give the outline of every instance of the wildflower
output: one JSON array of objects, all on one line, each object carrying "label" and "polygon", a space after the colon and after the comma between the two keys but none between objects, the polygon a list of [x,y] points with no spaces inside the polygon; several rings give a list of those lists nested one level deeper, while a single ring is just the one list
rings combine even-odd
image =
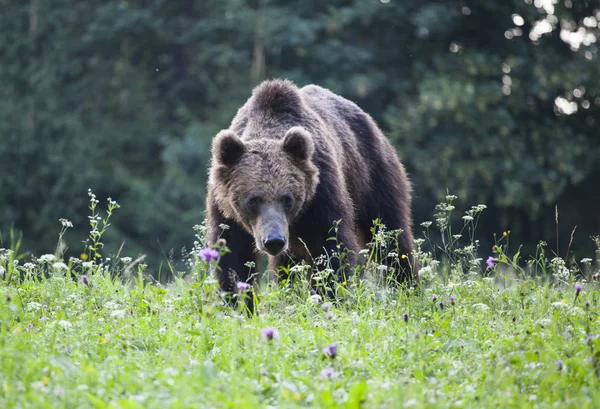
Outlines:
[{"label": "wildflower", "polygon": [[342,284],[342,286],[346,286],[347,285],[347,281],[343,281]]},{"label": "wildflower", "polygon": [[588,335],[586,339],[586,344],[590,344],[592,340],[592,336],[590,335]]},{"label": "wildflower", "polygon": [[308,299],[311,304],[314,305],[318,304],[321,300],[322,299],[320,295],[318,294],[314,294],[310,296],[309,299]]},{"label": "wildflower", "polygon": [[438,297],[436,294],[433,294],[432,297],[432,301],[435,302],[437,301]]},{"label": "wildflower", "polygon": [[382,272],[386,272],[388,268],[388,266],[381,264],[376,267],[376,269]]},{"label": "wildflower", "polygon": [[0,266],[0,277],[4,277],[5,273],[5,268],[2,266]]},{"label": "wildflower", "polygon": [[351,333],[353,337],[357,338],[359,336],[359,332],[357,328],[354,328]]},{"label": "wildflower", "polygon": [[74,226],[73,225],[72,222],[64,218],[60,218],[59,221],[62,225],[64,227],[70,228]]},{"label": "wildflower", "polygon": [[471,216],[467,215],[463,216],[462,218],[465,222],[472,221],[475,219]]},{"label": "wildflower", "polygon": [[589,264],[593,261],[592,260],[591,258],[583,258],[581,261],[581,263],[585,264]]},{"label": "wildflower", "polygon": [[444,308],[444,304],[445,303],[441,302],[440,302],[439,306],[440,304],[440,309],[443,310]]},{"label": "wildflower", "polygon": [[337,345],[338,344],[335,343],[331,344],[325,348],[324,347],[323,354],[327,357],[328,357],[332,359],[336,358],[337,354]]},{"label": "wildflower", "polygon": [[72,325],[69,321],[63,320],[59,321],[58,320],[57,324],[64,329],[69,329],[73,326]]},{"label": "wildflower", "polygon": [[576,297],[578,297],[582,290],[582,288],[581,284],[576,284]]},{"label": "wildflower", "polygon": [[450,303],[453,307],[455,304],[455,299],[454,297],[450,297]]},{"label": "wildflower", "polygon": [[239,281],[236,284],[237,289],[240,291],[247,291],[251,289],[251,285],[247,283]]},{"label": "wildflower", "polygon": [[402,259],[406,259],[407,257],[407,255],[406,254],[402,254],[401,257]]},{"label": "wildflower", "polygon": [[85,275],[83,275],[82,277],[81,275],[80,282],[85,285],[89,285],[89,281],[87,276]]},{"label": "wildflower", "polygon": [[261,376],[266,376],[268,375],[268,371],[266,369],[262,368],[261,368],[259,372]]},{"label": "wildflower", "polygon": [[332,366],[327,368],[321,371],[321,376],[324,378],[331,378],[335,376],[335,372]]},{"label": "wildflower", "polygon": [[422,226],[426,228],[430,227],[432,224],[432,222],[430,221],[424,221],[426,222],[422,222],[421,225]]},{"label": "wildflower", "polygon": [[503,237],[507,237],[508,235],[507,231],[504,231],[503,233]]},{"label": "wildflower", "polygon": [[277,329],[272,327],[266,327],[261,330],[262,337],[263,336],[266,340],[270,341],[279,338],[279,334]]},{"label": "wildflower", "polygon": [[219,253],[218,250],[211,248],[205,248],[199,251],[199,256],[205,261],[210,263],[211,262],[215,260],[219,257]]},{"label": "wildflower", "polygon": [[498,259],[495,258],[491,256],[486,260],[487,267],[491,269],[498,263]]},{"label": "wildflower", "polygon": [[402,318],[405,323],[408,323],[409,318],[408,314],[404,313],[406,314],[403,314]]},{"label": "wildflower", "polygon": [[326,314],[326,319],[331,320],[335,320],[336,318],[335,314],[332,311],[328,311]]},{"label": "wildflower", "polygon": [[67,270],[68,268],[68,267],[65,263],[61,262],[57,262],[53,264],[53,268],[57,270]]},{"label": "wildflower", "polygon": [[42,255],[39,259],[38,257],[38,262],[50,262],[54,261],[55,257],[53,254],[44,254],[46,255]]},{"label": "wildflower", "polygon": [[563,369],[564,362],[561,360],[557,360],[555,364],[556,364],[556,366],[559,371]]},{"label": "wildflower", "polygon": [[331,303],[327,302],[325,303],[323,303],[321,307],[324,312],[327,312],[331,311],[332,307]]}]

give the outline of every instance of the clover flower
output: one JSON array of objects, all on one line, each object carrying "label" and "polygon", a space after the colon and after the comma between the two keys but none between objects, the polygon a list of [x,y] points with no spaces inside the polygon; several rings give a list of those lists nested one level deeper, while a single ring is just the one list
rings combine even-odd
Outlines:
[{"label": "clover flower", "polygon": [[330,378],[334,377],[335,373],[333,367],[328,367],[321,371],[321,376],[325,378]]},{"label": "clover flower", "polygon": [[331,344],[325,348],[324,347],[323,354],[327,357],[328,357],[332,359],[336,358],[337,354],[337,345],[338,344],[335,343]]},{"label": "clover flower", "polygon": [[272,327],[266,327],[261,330],[262,337],[269,341],[279,338],[279,333],[277,329]]},{"label": "clover flower", "polygon": [[498,259],[495,258],[491,256],[486,260],[487,267],[491,269],[498,263]]},{"label": "clover flower", "polygon": [[321,307],[324,312],[328,312],[331,311],[332,307],[331,303],[327,302],[321,305]]},{"label": "clover flower", "polygon": [[219,251],[215,249],[211,248],[205,248],[201,250],[200,250],[198,254],[205,261],[210,263],[211,262],[219,258]]},{"label": "clover flower", "polygon": [[245,282],[238,281],[236,284],[237,289],[240,291],[247,291],[251,289],[251,285]]}]

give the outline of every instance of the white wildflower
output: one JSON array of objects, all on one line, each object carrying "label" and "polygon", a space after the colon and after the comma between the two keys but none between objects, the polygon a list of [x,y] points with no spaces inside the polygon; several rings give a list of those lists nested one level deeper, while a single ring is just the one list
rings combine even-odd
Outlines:
[{"label": "white wildflower", "polygon": [[392,258],[396,258],[398,257],[398,253],[394,252],[389,252],[388,255],[388,257]]},{"label": "white wildflower", "polygon": [[172,377],[174,377],[178,375],[178,371],[176,369],[172,368],[168,367],[170,368],[165,368],[164,372],[165,376]]},{"label": "white wildflower", "polygon": [[109,301],[105,303],[105,308],[108,310],[115,310],[119,308],[119,304],[114,302]]},{"label": "white wildflower", "polygon": [[124,264],[128,264],[132,262],[132,257],[123,257],[119,260]]},{"label": "white wildflower", "polygon": [[430,227],[432,224],[432,222],[430,221],[424,221],[426,222],[422,222],[421,225],[422,226],[426,228]]},{"label": "white wildflower", "polygon": [[64,320],[61,320],[56,323],[60,326],[60,327],[66,330],[70,329],[72,327],[72,323],[68,321]]},{"label": "white wildflower", "polygon": [[73,226],[72,222],[67,219],[63,218],[59,219],[59,221],[62,225],[63,227],[72,228]]},{"label": "white wildflower", "polygon": [[4,277],[5,273],[5,268],[2,266],[0,266],[0,277]]},{"label": "white wildflower", "polygon": [[55,259],[55,255],[53,254],[44,254],[46,255],[42,255],[37,261],[41,263],[44,262],[53,262]]},{"label": "white wildflower", "polygon": [[41,308],[42,310],[42,304],[35,302],[29,302],[27,305],[26,309],[29,311],[39,311]]},{"label": "white wildflower", "polygon": [[430,262],[430,266],[433,268],[437,267],[440,263],[438,260],[431,260]]},{"label": "white wildflower", "polygon": [[127,310],[126,309],[122,309],[120,310],[114,310],[111,312],[111,316],[117,318],[122,318],[126,316]]},{"label": "white wildflower", "polygon": [[388,270],[388,266],[382,264],[380,265],[379,265],[375,268],[381,272],[384,272]]},{"label": "white wildflower", "polygon": [[427,281],[432,281],[435,277],[435,273],[432,267],[433,266],[426,266],[424,267],[423,267],[419,270],[418,275],[423,279]]},{"label": "white wildflower", "polygon": [[460,234],[456,234],[452,236],[454,239],[459,239],[463,236]]},{"label": "white wildflower", "polygon": [[551,307],[556,308],[565,308],[569,305],[565,302],[567,301],[559,301],[551,303]]},{"label": "white wildflower", "polygon": [[363,256],[365,256],[369,255],[370,251],[367,249],[363,249],[359,251],[359,254]]},{"label": "white wildflower", "polygon": [[593,260],[590,258],[583,258],[581,261],[581,263],[586,264],[590,264]]},{"label": "white wildflower", "polygon": [[90,268],[94,267],[94,262],[92,261],[82,262],[82,267],[86,268]]},{"label": "white wildflower", "polygon": [[317,294],[313,294],[315,295],[311,295],[308,300],[309,300],[310,303],[314,305],[320,303],[321,299],[321,296]]},{"label": "white wildflower", "polygon": [[470,263],[474,266],[479,266],[480,264],[483,260],[482,258],[476,258],[470,261]]},{"label": "white wildflower", "polygon": [[61,262],[57,262],[53,264],[53,268],[56,270],[67,270],[68,268],[68,267],[65,263]]},{"label": "white wildflower", "polygon": [[467,222],[475,220],[474,219],[474,217],[470,216],[471,215],[466,215],[462,217],[463,220]]},{"label": "white wildflower", "polygon": [[477,303],[472,305],[473,308],[479,309],[483,311],[486,311],[490,309],[491,308],[487,305],[483,303]]}]

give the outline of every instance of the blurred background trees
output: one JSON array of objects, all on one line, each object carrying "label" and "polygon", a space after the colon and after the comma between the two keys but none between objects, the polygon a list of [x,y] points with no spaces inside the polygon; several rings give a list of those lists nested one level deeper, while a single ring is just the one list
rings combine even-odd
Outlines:
[{"label": "blurred background trees", "polygon": [[488,246],[495,232],[511,229],[513,242],[533,246],[539,239],[555,243],[555,204],[559,210],[561,242],[568,243],[571,230],[578,224],[572,247],[585,251],[593,247],[589,235],[600,233],[600,114],[600,68],[597,44],[600,20],[600,3],[592,0],[380,0],[328,1],[224,0],[217,2],[182,0],[54,0],[0,0],[0,227],[5,245],[10,227],[23,232],[24,248],[37,253],[52,251],[61,217],[70,218],[76,227],[67,236],[73,255],[81,252],[88,227],[87,191],[90,187],[100,199],[110,196],[121,204],[107,237],[112,253],[124,242],[123,254],[147,253],[153,262],[170,257],[178,260],[183,247],[191,248],[194,226],[203,220],[206,176],[211,138],[226,126],[257,83],[266,78],[286,77],[301,85],[316,83],[353,100],[373,116],[395,144],[414,181],[416,233],[420,222],[430,219],[435,205],[448,191],[457,195],[466,208],[478,203],[489,205],[477,235]]}]

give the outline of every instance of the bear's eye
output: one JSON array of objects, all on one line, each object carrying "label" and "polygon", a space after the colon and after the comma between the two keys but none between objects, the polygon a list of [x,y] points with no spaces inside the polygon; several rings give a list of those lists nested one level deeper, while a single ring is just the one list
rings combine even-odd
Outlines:
[{"label": "bear's eye", "polygon": [[288,193],[281,195],[281,203],[283,204],[284,208],[288,209],[288,210],[292,208],[294,200],[291,194],[286,194]]},{"label": "bear's eye", "polygon": [[253,195],[246,200],[246,206],[250,208],[257,208],[262,202],[261,196]]}]

